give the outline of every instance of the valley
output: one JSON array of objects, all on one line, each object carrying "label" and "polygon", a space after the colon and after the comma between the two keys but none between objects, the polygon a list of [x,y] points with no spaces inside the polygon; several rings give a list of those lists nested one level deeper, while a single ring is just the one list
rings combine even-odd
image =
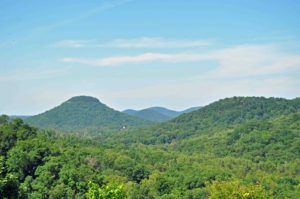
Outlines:
[{"label": "valley", "polygon": [[[300,181],[299,169],[300,159],[300,98],[290,100],[279,98],[249,97],[237,97],[222,99],[189,113],[183,114],[166,122],[153,123],[115,111],[91,97],[81,97],[72,98],[53,109],[39,115],[22,119],[10,119],[6,116],[0,117],[0,162],[1,166],[0,189],[3,198],[88,198],[95,194],[107,194],[112,190],[115,194],[113,198],[298,198]],[[119,128],[125,125],[130,128]],[[89,129],[88,125],[95,127]]]},{"label": "valley", "polygon": [[300,199],[300,0],[277,1],[271,0],[149,0],[0,0],[0,199]]}]

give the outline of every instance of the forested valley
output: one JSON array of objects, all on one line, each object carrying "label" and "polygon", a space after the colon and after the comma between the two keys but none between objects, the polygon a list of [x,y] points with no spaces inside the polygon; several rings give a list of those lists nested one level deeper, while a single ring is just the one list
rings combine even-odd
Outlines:
[{"label": "forested valley", "polygon": [[[0,116],[0,198],[98,198],[128,198],[137,199],[148,198],[191,199],[210,198],[214,199],[229,198],[236,199],[245,198],[300,198],[300,98],[290,100],[279,98],[247,97],[236,97],[223,99],[189,113],[185,113],[167,122],[155,123],[112,111],[99,105],[97,101],[82,97],[64,104],[65,110],[58,107],[48,115],[33,116],[27,119],[12,119],[5,115]],[[90,117],[97,116],[98,123]],[[108,119],[100,120],[108,115]],[[91,120],[93,125],[88,127]]]}]

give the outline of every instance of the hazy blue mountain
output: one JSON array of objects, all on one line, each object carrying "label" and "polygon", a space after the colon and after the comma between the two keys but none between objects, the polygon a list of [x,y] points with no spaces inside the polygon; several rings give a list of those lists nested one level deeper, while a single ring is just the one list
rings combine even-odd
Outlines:
[{"label": "hazy blue mountain", "polygon": [[169,117],[172,118],[176,117],[180,115],[180,112],[173,110],[162,107],[151,107],[143,110],[149,110],[154,111]]},{"label": "hazy blue mountain", "polygon": [[135,112],[139,112],[137,111],[132,109],[128,109],[121,112],[131,115],[137,113]]},{"label": "hazy blue mountain", "polygon": [[97,99],[92,97],[84,96],[78,96],[70,99],[58,106],[52,109],[41,114],[30,117],[25,119],[26,122],[37,127],[58,129],[61,130],[83,130],[87,129],[110,128],[112,129],[117,128],[121,128],[129,126],[143,126],[149,124],[150,122],[129,115],[115,110],[109,107],[102,103]]},{"label": "hazy blue mountain", "polygon": [[[134,140],[143,140],[143,142],[148,144],[161,143],[169,143],[175,140],[180,140],[199,135],[216,132],[223,131],[237,125],[249,122],[263,121],[266,120],[279,117],[285,115],[296,113],[300,111],[300,98],[291,99],[256,97],[233,97],[220,100],[210,104],[198,110],[189,113],[183,114],[169,121],[156,126],[154,126],[147,130],[140,130],[128,136],[127,142]],[[130,138],[134,136],[134,139]]]},{"label": "hazy blue mountain", "polygon": [[172,118],[168,116],[160,113],[154,110],[148,109],[143,109],[145,110],[135,111],[125,111],[123,112],[133,116],[146,120],[156,122],[162,122],[167,121],[171,119]]},{"label": "hazy blue mountain", "polygon": [[13,119],[20,118],[21,119],[25,119],[31,117],[30,115],[10,115],[9,117]]},{"label": "hazy blue mountain", "polygon": [[188,113],[199,109],[201,107],[194,107],[187,109],[183,111],[178,111],[172,110],[162,107],[151,107],[146,109],[138,110],[128,109],[122,112],[145,120],[156,122],[164,122],[172,119],[184,113]]},{"label": "hazy blue mountain", "polygon": [[199,110],[201,107],[200,106],[198,107],[192,107],[187,109],[180,112],[181,114],[184,113],[188,113]]}]

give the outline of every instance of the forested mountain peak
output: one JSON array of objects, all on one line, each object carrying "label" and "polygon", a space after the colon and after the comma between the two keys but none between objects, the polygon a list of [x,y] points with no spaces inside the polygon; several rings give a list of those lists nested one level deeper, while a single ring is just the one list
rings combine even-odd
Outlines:
[{"label": "forested mountain peak", "polygon": [[89,96],[75,96],[66,101],[67,102],[84,102],[89,103],[87,102],[101,103],[97,98]]},{"label": "forested mountain peak", "polygon": [[165,125],[170,125],[175,126],[179,129],[191,129],[192,126],[194,130],[201,131],[201,129],[218,128],[228,127],[237,124],[249,121],[250,120],[258,120],[267,119],[280,116],[285,114],[294,113],[300,110],[300,102],[299,98],[291,100],[282,98],[278,98],[270,97],[272,98],[258,97],[233,97],[229,98],[226,98],[212,103],[196,111],[189,113],[185,114],[174,119]]},{"label": "forested mountain peak", "polygon": [[247,120],[256,119],[267,119],[272,117],[295,112],[300,109],[300,102],[299,98],[291,100],[282,98],[278,98],[270,97],[272,98],[258,97],[232,97],[230,98],[226,98],[212,103],[198,110],[181,116],[174,119],[172,122],[180,123],[184,123],[193,121],[199,123],[208,122],[222,124],[233,124],[242,122]]},{"label": "forested mountain peak", "polygon": [[150,131],[138,131],[139,137],[133,134],[128,136],[130,139],[125,139],[128,143],[132,136],[146,144],[163,143],[170,143],[176,140],[181,140],[193,136],[201,134],[210,134],[221,131],[225,129],[229,129],[236,125],[237,125],[251,121],[262,121],[298,112],[300,109],[300,99],[296,98],[291,100],[287,99],[279,98],[251,97],[232,97],[219,100],[190,113],[183,114],[169,121],[155,127]]},{"label": "forested mountain peak", "polygon": [[25,121],[35,126],[45,128],[51,128],[61,130],[77,130],[107,128],[122,128],[125,126],[142,126],[150,123],[135,117],[122,113],[111,108],[100,102],[97,98],[86,96],[78,96],[70,99],[58,106],[50,110],[35,116],[26,119]]},{"label": "forested mountain peak", "polygon": [[[103,103],[98,99],[94,97],[90,96],[75,96],[60,104],[63,105],[67,105],[73,106],[72,108],[76,109],[76,106],[80,106],[77,108],[79,108],[82,106],[93,108],[102,109],[102,111],[108,110],[112,111],[113,109]],[[85,109],[84,109],[80,111],[85,111],[89,112],[91,110]]]},{"label": "forested mountain peak", "polygon": [[[122,196],[113,198],[251,198],[299,198],[299,154],[300,98],[291,100],[276,98],[244,97],[234,97],[220,100],[192,113],[184,114],[173,120],[150,128],[138,129],[130,129],[105,136],[85,137],[79,137],[71,135],[64,135],[31,127],[23,123],[21,119],[10,120],[8,116],[0,116],[0,194],[7,198],[98,198],[94,195],[115,193]],[[87,102],[75,98],[41,115],[49,117],[49,112],[57,117],[61,117],[61,111],[65,112],[65,121],[68,125],[83,122],[82,115],[91,123],[89,116],[95,114],[99,120],[99,114],[107,111],[115,113],[117,118],[121,113],[113,110],[94,100]],[[99,111],[90,112],[89,107]],[[79,116],[75,111],[80,111]],[[75,122],[71,123],[72,118]]]}]

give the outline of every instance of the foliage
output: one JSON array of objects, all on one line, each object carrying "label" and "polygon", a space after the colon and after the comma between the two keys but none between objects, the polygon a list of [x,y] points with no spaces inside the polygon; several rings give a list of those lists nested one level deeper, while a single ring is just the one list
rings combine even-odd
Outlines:
[{"label": "foliage", "polygon": [[[4,119],[0,126],[0,198],[97,198],[101,197],[120,198],[181,198],[185,199],[214,198],[300,198],[300,113],[298,108],[299,100],[270,99],[260,98],[233,98],[221,101],[203,108],[193,113],[185,114],[170,122],[142,129],[131,129],[122,131],[112,130],[105,135],[94,136],[88,135],[75,136],[54,131],[37,129],[25,124],[20,119],[10,120]],[[237,116],[241,109],[248,112],[241,118]],[[254,107],[264,105],[264,110],[262,115],[262,109]]]},{"label": "foliage", "polygon": [[208,186],[209,196],[210,199],[221,199],[225,198],[236,199],[261,199],[270,198],[271,196],[264,190],[262,186],[258,184],[252,185],[246,185],[240,184],[242,183],[237,180],[233,180],[235,181],[228,181],[222,182],[216,181],[212,183],[212,184]]},{"label": "foliage", "polygon": [[97,99],[92,97],[82,96],[77,96],[79,97],[74,97],[63,103],[59,106],[52,109],[41,114],[27,118],[26,117],[25,121],[32,125],[39,127],[46,128],[68,131],[92,131],[99,128],[108,129],[122,129],[123,127],[138,126],[144,126],[151,123],[135,117],[114,110],[103,104]]},{"label": "foliage", "polygon": [[87,198],[90,199],[124,199],[126,198],[126,194],[123,189],[124,188],[120,185],[117,186],[117,185],[110,184],[100,187],[96,184],[91,182],[89,182],[89,188],[87,193],[86,194]]},{"label": "foliage", "polygon": [[0,118],[0,125],[3,124],[7,124],[9,120],[9,117],[6,115],[1,115]]}]

